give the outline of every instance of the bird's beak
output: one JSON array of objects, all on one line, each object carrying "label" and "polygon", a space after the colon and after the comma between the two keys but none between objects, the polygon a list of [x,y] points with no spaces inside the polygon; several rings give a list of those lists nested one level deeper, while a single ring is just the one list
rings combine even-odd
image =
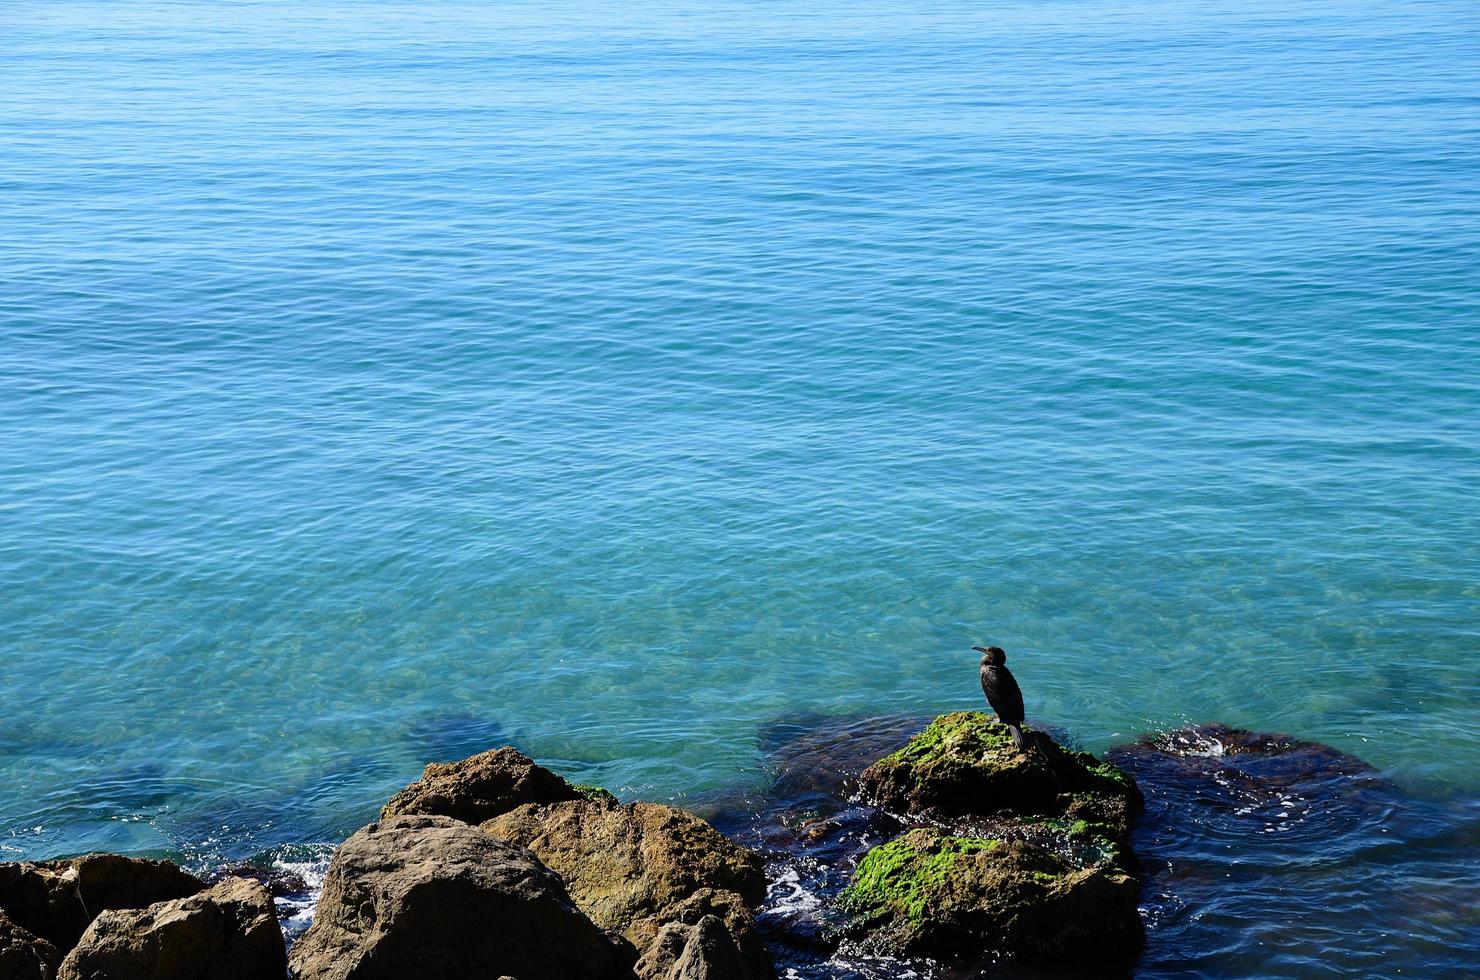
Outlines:
[{"label": "bird's beak", "polygon": [[977,646],[972,648],[974,651],[979,652],[984,654],[988,652],[988,648]]}]

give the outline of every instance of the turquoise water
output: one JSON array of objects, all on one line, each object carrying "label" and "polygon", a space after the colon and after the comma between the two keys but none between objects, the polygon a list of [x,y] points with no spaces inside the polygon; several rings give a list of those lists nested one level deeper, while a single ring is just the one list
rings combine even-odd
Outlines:
[{"label": "turquoise water", "polygon": [[923,713],[977,705],[974,642],[1006,646],[1035,717],[1060,724],[1094,748],[1190,721],[1287,730],[1361,756],[1422,798],[1480,794],[1480,554],[1480,7],[1458,2],[910,3],[28,2],[3,6],[0,274],[0,620],[4,641],[0,760],[0,851],[34,857],[98,848],[229,856],[280,843],[338,840],[425,763],[505,742],[629,797],[691,799],[760,775],[762,725],[808,713]]}]

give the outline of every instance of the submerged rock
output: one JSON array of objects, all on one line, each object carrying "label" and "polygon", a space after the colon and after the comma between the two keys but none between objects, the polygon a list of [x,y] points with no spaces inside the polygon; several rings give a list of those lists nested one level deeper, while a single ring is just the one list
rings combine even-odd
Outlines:
[{"label": "submerged rock", "polygon": [[0,908],[17,925],[64,952],[73,948],[96,915],[108,910],[142,908],[158,902],[187,897],[205,889],[204,882],[169,862],[126,857],[112,854],[92,854],[76,858],[41,862],[0,863]]},{"label": "submerged rock", "polygon": [[113,909],[99,914],[58,968],[59,980],[281,980],[287,965],[283,942],[269,894],[259,883],[232,877],[190,897],[158,903],[142,909]]},{"label": "submerged rock", "polygon": [[7,980],[52,980],[61,957],[60,953],[54,945],[16,924],[0,910],[0,978]]},{"label": "submerged rock", "polygon": [[337,850],[327,874],[314,923],[293,948],[290,965],[299,980],[399,980],[409,977],[464,977],[509,975],[524,980],[611,980],[628,974],[634,955],[629,945],[605,934],[573,905],[560,878],[528,850],[445,815],[394,815],[360,830]]},{"label": "submerged rock", "polygon": [[581,794],[560,776],[538,765],[511,746],[488,751],[457,762],[430,764],[425,768],[423,778],[395,794],[382,810],[381,819],[412,814],[448,816],[471,824],[481,823],[524,804],[545,804],[581,798]]},{"label": "submerged rock", "polygon": [[1480,801],[1472,794],[1434,798],[1412,794],[1361,759],[1336,748],[1280,733],[1250,731],[1221,724],[1201,724],[1146,736],[1108,752],[1107,758],[1133,772],[1147,799],[1147,816],[1137,824],[1135,843],[1146,869],[1142,906],[1155,931],[1140,968],[1159,975],[1226,974],[1229,949],[1248,948],[1252,928],[1266,949],[1297,949],[1312,936],[1344,936],[1353,941],[1320,943],[1307,959],[1282,961],[1292,975],[1313,962],[1331,976],[1472,976],[1480,924],[1474,910],[1480,890]]}]

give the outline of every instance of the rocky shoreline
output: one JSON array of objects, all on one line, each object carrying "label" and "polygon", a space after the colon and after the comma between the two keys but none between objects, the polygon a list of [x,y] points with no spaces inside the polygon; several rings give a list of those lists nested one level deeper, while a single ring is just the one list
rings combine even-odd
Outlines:
[{"label": "rocky shoreline", "polygon": [[353,834],[333,854],[310,927],[286,948],[272,896],[306,887],[245,866],[226,867],[210,883],[168,863],[103,854],[59,861],[0,864],[0,980],[75,980],[152,978],[354,980],[431,976],[527,980],[775,980],[777,963],[855,955],[928,974],[973,976],[1003,965],[1125,976],[1144,945],[1143,866],[1132,847],[1132,829],[1145,804],[1135,778],[1116,762],[1196,757],[1209,737],[1232,753],[1305,752],[1323,766],[1332,762],[1308,744],[1213,726],[1138,742],[1101,760],[1039,732],[1025,752],[987,714],[959,712],[934,718],[829,722],[774,734],[772,791],[764,800],[714,800],[703,818],[668,804],[619,801],[604,789],[572,784],[507,746],[457,762],[434,764],[386,803],[378,820]]}]

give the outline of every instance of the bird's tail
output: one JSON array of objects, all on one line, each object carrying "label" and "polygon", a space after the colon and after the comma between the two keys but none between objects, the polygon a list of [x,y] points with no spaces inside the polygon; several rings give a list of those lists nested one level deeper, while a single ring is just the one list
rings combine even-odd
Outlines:
[{"label": "bird's tail", "polygon": [[1048,740],[1048,736],[1044,732],[1034,731],[1024,733],[1019,726],[1009,724],[1007,727],[1016,747],[1021,750],[1025,749],[1033,753],[1046,765],[1052,768],[1053,761],[1044,744]]}]

